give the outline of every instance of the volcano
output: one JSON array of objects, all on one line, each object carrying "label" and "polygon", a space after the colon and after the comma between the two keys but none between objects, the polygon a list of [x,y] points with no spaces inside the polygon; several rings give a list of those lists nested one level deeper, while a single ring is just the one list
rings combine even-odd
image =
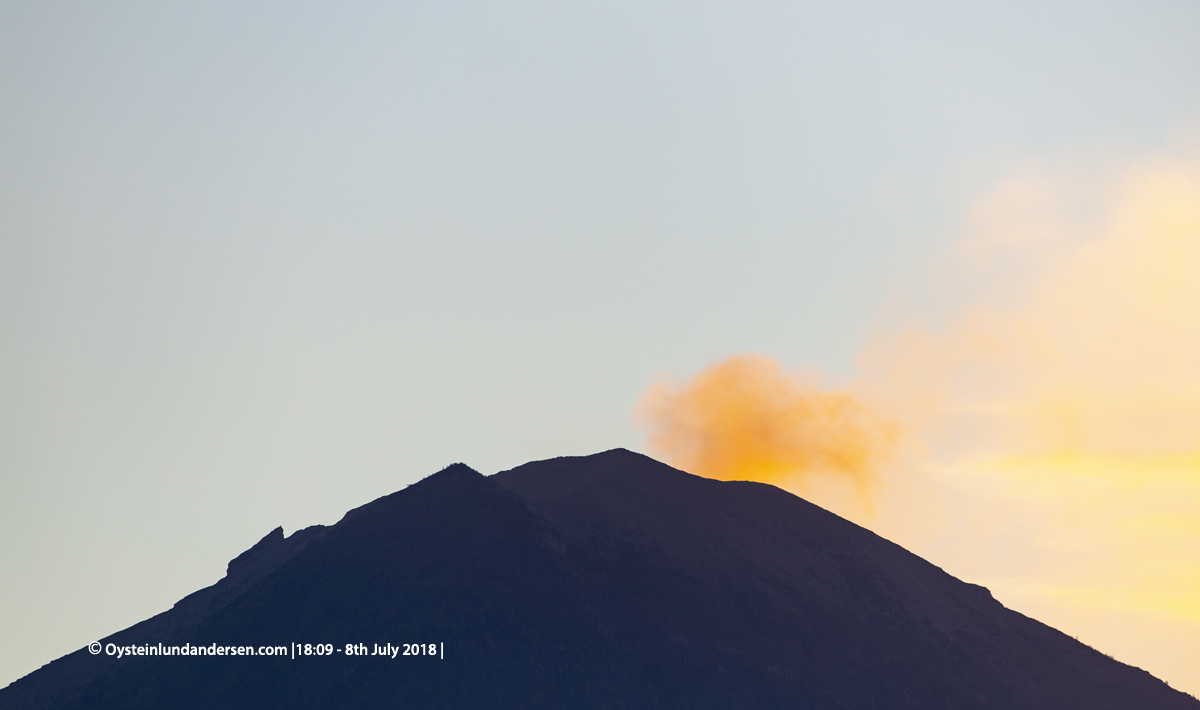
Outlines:
[{"label": "volcano", "polygon": [[0,690],[2,708],[544,708],[1079,709],[1200,710],[1200,701],[998,603],[985,588],[964,582],[871,532],[773,486],[698,478],[627,450],[534,462],[488,477],[457,463],[402,490],[350,511],[335,526],[307,528],[287,536],[278,528],[230,563],[224,579],[181,600],[170,610],[100,641],[97,654],[86,648],[65,656]]}]

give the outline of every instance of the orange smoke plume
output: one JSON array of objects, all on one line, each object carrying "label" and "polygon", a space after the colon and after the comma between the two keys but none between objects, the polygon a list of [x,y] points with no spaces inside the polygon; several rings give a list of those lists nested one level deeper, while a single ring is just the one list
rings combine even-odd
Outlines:
[{"label": "orange smoke plume", "polygon": [[706,477],[728,480],[752,480],[776,484],[787,481],[802,486],[813,474],[832,474],[849,478],[862,493],[873,478],[875,465],[893,439],[889,426],[876,417],[853,395],[843,392],[824,392],[788,374],[771,358],[749,355],[732,357],[707,369],[678,389],[660,380],[641,396],[635,415],[650,428],[649,443],[653,453],[679,468]]}]

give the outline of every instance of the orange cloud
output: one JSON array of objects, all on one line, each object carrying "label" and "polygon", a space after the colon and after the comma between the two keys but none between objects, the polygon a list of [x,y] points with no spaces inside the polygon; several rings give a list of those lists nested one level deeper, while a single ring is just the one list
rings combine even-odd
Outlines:
[{"label": "orange cloud", "polygon": [[812,475],[827,474],[847,478],[862,492],[872,480],[876,462],[886,454],[893,436],[891,429],[848,392],[823,392],[784,371],[776,362],[763,356],[734,356],[701,372],[680,388],[660,381],[643,394],[635,414],[650,428],[650,447],[655,454],[682,469],[703,476],[727,480],[752,480],[773,483],[791,482],[802,486]]}]

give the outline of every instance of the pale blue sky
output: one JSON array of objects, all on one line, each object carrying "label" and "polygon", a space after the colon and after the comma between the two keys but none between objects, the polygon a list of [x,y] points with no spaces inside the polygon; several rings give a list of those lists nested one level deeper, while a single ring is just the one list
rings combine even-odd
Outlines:
[{"label": "pale blue sky", "polygon": [[272,528],[334,522],[346,510],[460,460],[488,474],[536,458],[642,445],[630,413],[639,393],[661,374],[686,375],[723,356],[752,351],[842,378],[876,318],[946,246],[965,199],[1029,155],[1158,145],[1200,116],[1200,6],[1193,2],[739,3],[337,3],[0,3],[0,577],[0,684],[149,615],[222,576],[226,562]]}]

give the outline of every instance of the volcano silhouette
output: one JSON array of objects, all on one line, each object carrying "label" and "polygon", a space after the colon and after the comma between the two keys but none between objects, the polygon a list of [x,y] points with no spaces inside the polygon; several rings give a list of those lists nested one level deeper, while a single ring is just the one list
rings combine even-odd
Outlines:
[{"label": "volcano silhouette", "polygon": [[[535,462],[488,477],[458,463],[398,492],[352,510],[336,526],[307,528],[286,538],[278,528],[230,563],[225,579],[182,600],[168,611],[100,641],[103,646],[281,646],[290,650],[285,656],[125,656],[77,650],[0,690],[2,708],[543,708],[1080,709],[1200,710],[1200,701],[996,602],[985,588],[960,581],[904,549],[791,494],[766,484],[704,480],[624,449],[589,456]],[[292,643],[332,646],[332,655],[291,654]],[[422,655],[390,654],[406,645]],[[347,645],[368,655],[347,655]]]}]

